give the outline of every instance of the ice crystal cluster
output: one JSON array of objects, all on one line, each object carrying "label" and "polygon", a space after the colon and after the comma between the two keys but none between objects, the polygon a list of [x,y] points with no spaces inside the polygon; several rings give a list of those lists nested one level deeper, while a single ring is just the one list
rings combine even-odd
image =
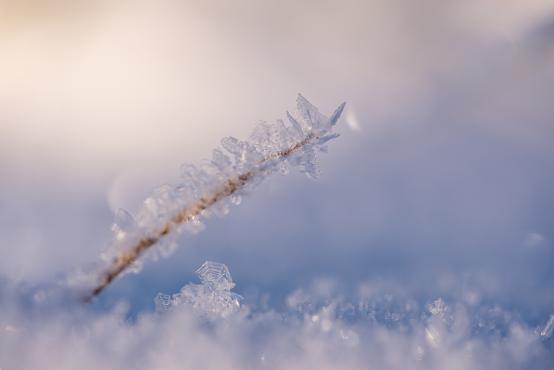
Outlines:
[{"label": "ice crystal cluster", "polygon": [[[253,306],[243,305],[248,315],[231,315],[239,311],[241,297],[230,292],[234,286],[228,268],[222,263],[206,262],[196,271],[203,284],[189,284],[184,286],[179,293],[172,295],[158,294],[155,300],[157,312],[162,313],[180,308],[192,308],[202,323],[207,320],[216,326],[222,324],[245,328],[246,333],[255,333],[256,342],[247,344],[255,357],[248,359],[252,369],[262,365],[269,368],[284,368],[274,365],[282,360],[283,353],[293,353],[316,340],[319,345],[328,345],[335,354],[346,353],[355,356],[375,348],[381,348],[374,353],[379,359],[383,351],[389,354],[391,358],[403,358],[412,365],[407,368],[445,368],[432,365],[439,363],[450,355],[466,358],[487,358],[489,349],[507,356],[513,349],[515,345],[525,349],[506,362],[518,362],[511,368],[545,368],[532,366],[552,360],[552,344],[550,339],[554,330],[554,314],[545,323],[534,330],[515,312],[495,304],[473,304],[453,298],[445,300],[441,297],[428,301],[383,290],[377,291],[353,301],[321,295],[318,291],[308,292],[298,288],[287,299],[287,308],[283,311],[276,312],[264,306],[257,308],[255,302],[250,301]],[[161,315],[160,319],[172,320],[172,316]],[[304,338],[306,342],[298,344],[298,338]],[[282,335],[286,336],[286,340],[276,339]],[[476,368],[490,368],[485,365]]]},{"label": "ice crystal cluster", "polygon": [[288,174],[290,168],[296,168],[310,177],[315,178],[319,175],[318,154],[327,151],[327,143],[340,135],[332,132],[346,104],[341,104],[330,117],[324,115],[302,95],[297,96],[297,114],[287,113],[287,121],[279,120],[271,124],[262,122],[257,125],[247,141],[228,136],[221,140],[221,147],[213,150],[212,158],[199,166],[188,164],[182,166],[182,181],[176,184],[163,186],[155,190],[145,201],[135,217],[123,210],[118,211],[112,229],[114,235],[113,242],[101,256],[107,266],[91,296],[99,294],[114,278],[127,271],[140,271],[142,255],[147,255],[153,259],[170,254],[176,248],[176,237],[185,232],[196,233],[204,228],[203,222],[212,215],[222,216],[228,214],[231,204],[239,204],[243,196],[251,191],[263,180],[274,173]]},{"label": "ice crystal cluster", "polygon": [[193,309],[198,313],[209,318],[224,318],[236,312],[240,309],[240,304],[241,296],[230,291],[235,285],[232,280],[229,270],[225,264],[211,261],[206,261],[195,271],[201,281],[201,284],[187,284],[178,293],[171,295],[160,293],[155,297],[156,310],[162,312],[177,307],[188,307]]}]

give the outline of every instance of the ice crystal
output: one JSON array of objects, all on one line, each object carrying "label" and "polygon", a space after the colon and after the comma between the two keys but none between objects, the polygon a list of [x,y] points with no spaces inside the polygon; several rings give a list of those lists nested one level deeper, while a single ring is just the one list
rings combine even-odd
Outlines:
[{"label": "ice crystal", "polygon": [[221,148],[213,150],[212,158],[200,166],[182,165],[182,181],[173,185],[166,185],[157,189],[146,199],[134,218],[126,211],[119,211],[112,229],[114,234],[113,241],[101,256],[107,265],[89,298],[98,294],[123,272],[140,270],[140,259],[144,254],[153,259],[170,254],[176,247],[176,237],[185,232],[194,233],[202,230],[206,219],[213,215],[222,216],[228,213],[231,204],[239,204],[245,194],[251,191],[262,181],[273,173],[287,174],[290,168],[296,168],[311,178],[316,178],[320,172],[318,161],[318,153],[327,151],[327,143],[338,136],[333,130],[346,104],[341,104],[330,117],[324,115],[302,95],[297,95],[297,116],[287,112],[287,121],[279,120],[272,124],[261,122],[257,125],[249,139],[245,141],[232,137],[221,139]]},{"label": "ice crystal", "polygon": [[158,293],[155,298],[154,300],[156,308],[156,311],[165,311],[171,307],[172,303],[172,297],[169,295],[161,293]]},{"label": "ice crystal", "polygon": [[211,286],[215,290],[231,290],[235,285],[232,280],[229,270],[225,264],[216,262],[206,261],[195,271],[203,284]]},{"label": "ice crystal", "polygon": [[235,285],[232,280],[229,270],[225,264],[209,261],[205,261],[202,266],[195,271],[201,281],[201,284],[188,284],[182,287],[179,293],[174,294],[170,296],[162,293],[158,293],[154,300],[156,305],[156,311],[166,311],[172,308],[179,307],[187,307],[191,308],[201,315],[210,318],[224,318],[238,311],[241,306],[240,304],[241,296],[230,291]]},{"label": "ice crystal", "polygon": [[447,307],[445,303],[442,299],[443,298],[439,298],[427,305],[427,309],[433,316],[441,318],[445,318],[446,313],[447,311]]},{"label": "ice crystal", "polygon": [[550,317],[544,328],[541,330],[540,335],[542,337],[546,339],[550,338],[552,335],[554,331],[554,314],[552,315],[550,315]]}]

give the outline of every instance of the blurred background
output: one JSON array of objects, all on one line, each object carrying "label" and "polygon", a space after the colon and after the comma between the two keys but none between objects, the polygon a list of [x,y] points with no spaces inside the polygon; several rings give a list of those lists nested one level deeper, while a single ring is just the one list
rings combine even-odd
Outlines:
[{"label": "blurred background", "polygon": [[330,154],[322,157],[323,176],[315,182],[299,174],[271,179],[224,218],[210,220],[204,233],[182,238],[177,252],[169,258],[148,264],[140,275],[126,275],[107,290],[97,305],[106,307],[123,298],[136,310],[153,310],[152,299],[158,291],[172,293],[194,278],[193,272],[205,259],[227,263],[237,285],[236,290],[252,301],[263,299],[277,306],[284,296],[299,286],[331,287],[346,295],[360,289],[364,281],[383,281],[401,286],[415,296],[429,297],[456,295],[476,302],[490,300],[520,309],[530,318],[543,317],[554,309],[554,4],[549,0],[310,1],[209,1],[0,0],[0,274],[9,280],[34,284],[54,280],[76,268],[92,263],[109,241],[114,212],[121,207],[133,213],[154,187],[178,181],[180,163],[201,163],[225,135],[246,138],[258,120],[274,121],[294,106],[299,91],[327,114],[344,100],[348,107],[337,129],[343,135],[330,146]]}]

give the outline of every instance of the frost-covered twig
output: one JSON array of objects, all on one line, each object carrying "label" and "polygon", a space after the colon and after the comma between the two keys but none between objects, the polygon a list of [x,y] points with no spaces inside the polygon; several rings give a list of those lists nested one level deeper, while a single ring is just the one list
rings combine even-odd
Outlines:
[{"label": "frost-covered twig", "polygon": [[317,177],[319,173],[317,158],[317,151],[326,152],[326,143],[340,135],[332,133],[333,126],[337,123],[346,103],[341,104],[329,118],[325,116],[301,95],[297,97],[298,119],[287,112],[288,123],[279,120],[273,124],[262,122],[257,126],[248,141],[241,141],[232,137],[224,138],[221,143],[224,149],[230,154],[231,158],[219,149],[214,149],[212,159],[201,167],[190,165],[183,166],[185,181],[175,186],[165,186],[156,190],[152,196],[145,200],[143,208],[138,212],[136,221],[127,212],[120,210],[113,227],[115,241],[103,255],[107,265],[93,290],[86,296],[87,301],[99,294],[119,275],[132,267],[140,267],[138,259],[156,245],[160,245],[159,252],[163,255],[170,253],[174,248],[174,238],[185,230],[196,231],[203,226],[201,221],[212,214],[225,215],[228,211],[228,201],[238,204],[241,198],[241,194],[251,189],[269,175],[277,171],[287,174],[289,166],[298,167],[309,176]]}]

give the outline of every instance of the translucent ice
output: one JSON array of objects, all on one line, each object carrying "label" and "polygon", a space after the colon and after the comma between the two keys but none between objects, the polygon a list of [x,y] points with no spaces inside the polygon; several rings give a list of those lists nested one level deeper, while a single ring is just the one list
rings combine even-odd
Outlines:
[{"label": "translucent ice", "polygon": [[114,239],[121,241],[125,239],[128,235],[128,234],[133,232],[136,227],[136,223],[133,217],[125,210],[120,208],[116,211],[114,222],[112,226],[112,231],[114,235]]},{"label": "translucent ice", "polygon": [[550,338],[552,335],[554,331],[554,314],[552,315],[551,315],[547,323],[540,333],[541,337],[546,338]]},{"label": "translucent ice", "polygon": [[324,130],[327,128],[326,125],[330,125],[328,118],[321,114],[318,109],[314,106],[303,96],[299,93],[297,100],[297,108],[304,121],[307,125],[310,130]]},{"label": "translucent ice", "polygon": [[439,318],[444,318],[445,315],[447,310],[447,307],[445,303],[442,299],[443,298],[439,298],[427,305],[427,308],[430,313],[434,316],[441,317]]},{"label": "translucent ice", "polygon": [[225,290],[230,291],[235,285],[232,280],[230,273],[226,265],[222,263],[215,262],[209,261],[205,261],[196,271],[196,273],[199,277],[202,283],[206,285],[210,285],[215,290]]},{"label": "translucent ice", "polygon": [[158,293],[155,298],[154,300],[156,308],[156,311],[165,311],[170,308],[172,303],[172,299],[170,295],[165,294],[161,293]]},{"label": "translucent ice", "polygon": [[188,284],[182,287],[179,293],[174,294],[171,296],[160,293],[154,299],[157,311],[165,311],[171,308],[180,307],[187,307],[191,308],[201,315],[210,318],[224,318],[238,311],[241,306],[240,304],[241,296],[230,291],[235,285],[232,280],[230,273],[226,265],[218,262],[205,261],[196,271],[202,283],[200,284]]}]

